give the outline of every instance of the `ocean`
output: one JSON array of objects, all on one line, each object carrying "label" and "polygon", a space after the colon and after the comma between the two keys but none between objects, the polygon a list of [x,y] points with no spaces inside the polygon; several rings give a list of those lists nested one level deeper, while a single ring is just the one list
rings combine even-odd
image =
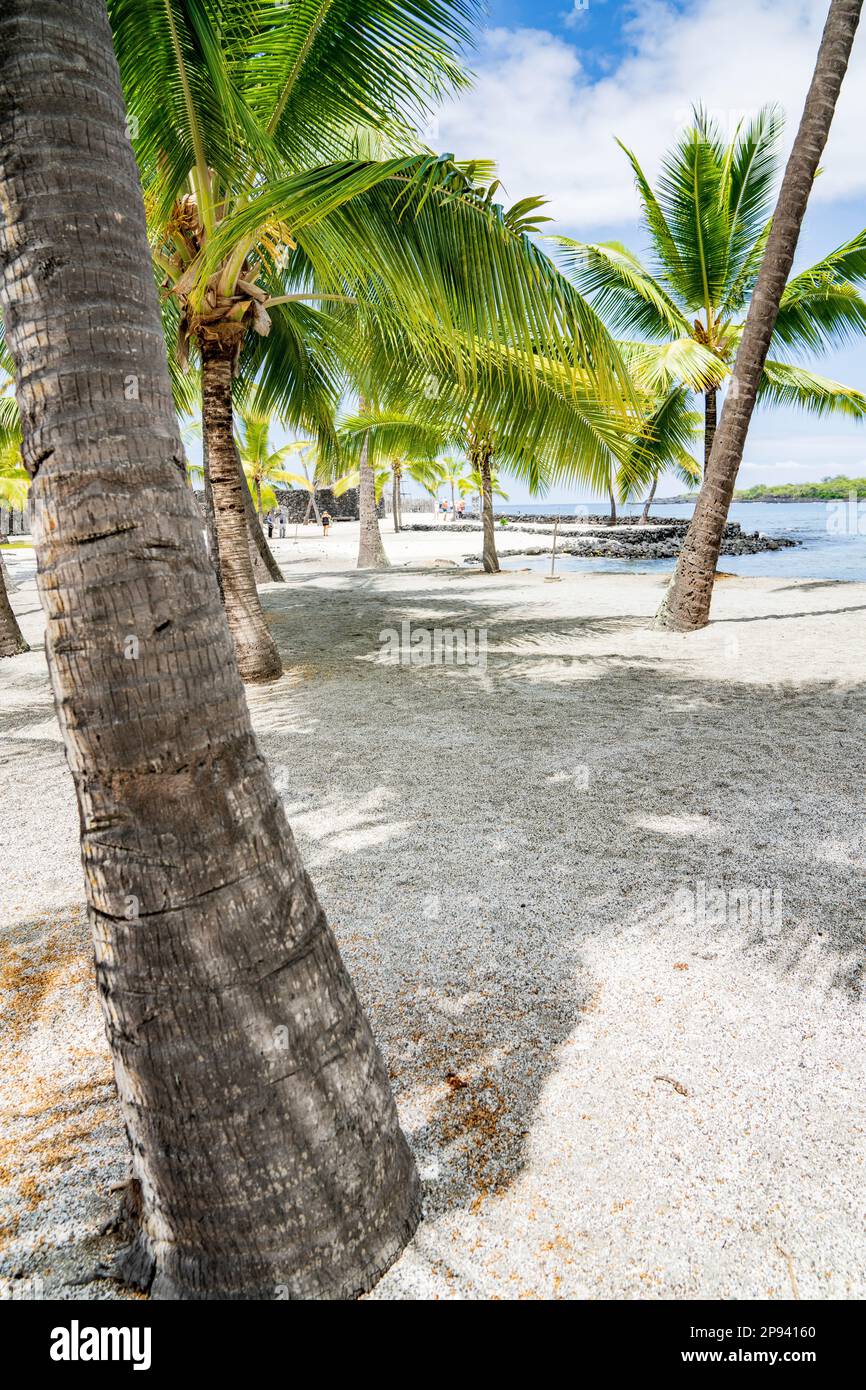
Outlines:
[{"label": "ocean", "polygon": [[[753,576],[866,581],[866,500],[829,502],[732,503],[729,520],[740,523],[744,532],[758,532],[773,537],[788,537],[803,542],[794,548],[740,556],[721,556],[720,567],[728,572]],[[628,560],[608,558],[594,559],[563,555],[557,559],[557,569],[562,572],[574,571],[665,572],[673,569],[674,560]],[[565,519],[606,513],[604,502],[574,503],[497,504],[496,513],[502,515],[558,515]],[[503,557],[503,568],[530,568],[546,571],[550,568],[550,556]],[[694,503],[667,503],[662,500],[654,506],[650,516],[690,518]],[[619,506],[620,514],[640,514],[641,503]]]}]

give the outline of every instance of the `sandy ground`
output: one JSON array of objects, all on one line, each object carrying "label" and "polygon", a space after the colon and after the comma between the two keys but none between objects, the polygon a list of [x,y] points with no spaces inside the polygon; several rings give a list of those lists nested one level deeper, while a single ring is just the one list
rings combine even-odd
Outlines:
[{"label": "sandy ground", "polygon": [[[478,548],[478,538],[385,534],[395,569],[379,574],[352,570],[358,527],[345,523],[325,543],[310,531],[275,546],[288,580],[262,593],[288,672],[278,684],[249,695],[255,722],[294,827],[386,1056],[403,1118],[426,1183],[426,1218],[414,1241],[374,1291],[372,1298],[861,1298],[866,1296],[866,1104],[863,999],[862,751],[866,586],[735,578],[719,581],[711,627],[688,638],[651,631],[664,580],[659,575],[569,575],[556,585],[531,572],[489,578],[444,564]],[[0,1279],[7,1295],[118,1297],[115,1286],[93,1277],[111,1253],[110,1220],[125,1161],[82,920],[75,808],[51,705],[41,649],[0,667],[3,1040]],[[402,624],[487,630],[486,667],[384,663],[380,634]],[[8,553],[9,567],[25,581],[13,598],[31,642],[41,641],[30,553]]]}]

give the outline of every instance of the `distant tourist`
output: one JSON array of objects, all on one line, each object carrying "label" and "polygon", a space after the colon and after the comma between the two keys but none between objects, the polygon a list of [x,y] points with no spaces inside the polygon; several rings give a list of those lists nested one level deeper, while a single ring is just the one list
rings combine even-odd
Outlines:
[{"label": "distant tourist", "polygon": [[274,515],[273,510],[269,510],[266,516],[267,533],[269,539],[273,539],[274,519]]},{"label": "distant tourist", "polygon": [[322,514],[321,521],[322,521],[323,533],[324,538],[327,539],[331,522],[331,515],[326,511]]},{"label": "distant tourist", "polygon": [[284,540],[286,533],[287,514],[285,508],[281,505],[278,510],[277,514],[278,528],[278,537]]},{"label": "distant tourist", "polygon": [[465,509],[465,501],[461,499],[456,505],[456,519],[461,522],[464,519]]}]

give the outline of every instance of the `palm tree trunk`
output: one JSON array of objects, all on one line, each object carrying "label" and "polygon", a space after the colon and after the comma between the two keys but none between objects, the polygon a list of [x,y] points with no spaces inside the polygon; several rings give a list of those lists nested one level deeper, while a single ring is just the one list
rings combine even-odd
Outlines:
[{"label": "palm tree trunk", "polygon": [[266,626],[256,586],[250,550],[250,537],[244,494],[250,495],[240,467],[234,439],[231,383],[232,377],[232,352],[222,343],[205,339],[202,343],[202,400],[203,432],[206,437],[226,613],[235,644],[241,677],[248,682],[262,682],[275,679],[281,674],[282,666],[275,644]]},{"label": "palm tree trunk", "polygon": [[452,479],[451,486],[452,516],[452,521],[456,523],[456,501],[455,486]]},{"label": "palm tree trunk", "polygon": [[[380,532],[376,508],[374,467],[369,462],[368,448],[369,442],[368,433],[365,433],[360,456],[359,507],[360,534],[357,568],[384,569],[390,567]],[[363,401],[360,408],[363,413],[364,407]]]},{"label": "palm tree trunk", "polygon": [[0,553],[0,658],[13,656],[29,651],[29,646],[22,634],[8,596],[7,585],[7,573],[4,557]]},{"label": "palm tree trunk", "polygon": [[202,459],[204,490],[204,505],[208,545],[208,552],[216,574],[220,595],[224,600],[222,576],[219,553],[219,544],[215,518],[215,514],[207,451],[207,442],[203,432],[202,441]]},{"label": "palm tree trunk", "polygon": [[392,516],[394,529],[395,533],[399,533],[401,529],[400,494],[400,474],[398,470],[393,470],[392,475]]},{"label": "palm tree trunk", "polygon": [[258,476],[254,480],[256,496],[256,510],[259,522],[263,522],[262,494],[261,487],[261,482]]},{"label": "palm tree trunk", "polygon": [[777,318],[780,300],[789,276],[811,188],[828,135],[862,9],[863,0],[832,0],[800,126],[787,164],[766,249],[736,357],[733,376],[695,510],[672,579],[657,618],[658,626],[678,631],[691,631],[707,625],[721,541],[763,370]]},{"label": "palm tree trunk", "polygon": [[[249,489],[244,482],[242,485],[245,511],[256,583],[275,582],[284,583],[285,579],[269,546],[255,509]],[[242,468],[238,460],[241,473]]]},{"label": "palm tree trunk", "polygon": [[704,475],[708,467],[717,426],[717,392],[714,388],[704,393],[705,420],[704,439]]},{"label": "palm tree trunk", "polygon": [[485,447],[481,452],[479,463],[482,484],[483,555],[483,568],[486,573],[496,573],[501,572],[496,548],[490,460],[491,454]]},{"label": "palm tree trunk", "polygon": [[659,477],[657,473],[653,478],[650,491],[644,503],[639,524],[643,525],[647,523],[651,506],[654,498],[658,483]]},{"label": "palm tree trunk", "polygon": [[[128,1275],[162,1299],[351,1298],[370,1287],[401,1249],[419,1217],[419,1187],[412,1157],[399,1128],[386,1072],[295,843],[251,727],[231,636],[203,541],[200,512],[185,484],[136,164],[126,135],[124,106],[106,13],[100,0],[5,0],[0,15],[0,205],[8,222],[0,288],[22,405],[24,459],[34,481],[34,532],[52,687],[77,796],[98,984],[131,1152],[139,1232],[123,1266]],[[93,189],[111,212],[93,235]],[[141,384],[136,400],[127,399],[128,372]]]},{"label": "palm tree trunk", "polygon": [[612,477],[609,474],[608,481],[608,491],[610,504],[609,515],[606,523],[610,526],[615,525],[617,518],[616,501]]}]

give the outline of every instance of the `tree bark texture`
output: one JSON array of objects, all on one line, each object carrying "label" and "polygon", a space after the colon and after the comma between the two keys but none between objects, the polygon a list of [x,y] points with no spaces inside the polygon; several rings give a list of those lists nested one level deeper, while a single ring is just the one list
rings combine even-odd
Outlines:
[{"label": "tree bark texture", "polygon": [[256,586],[251,551],[251,541],[245,498],[249,494],[241,470],[233,433],[232,381],[232,353],[222,342],[202,341],[202,403],[203,431],[206,438],[226,614],[235,644],[240,674],[245,681],[252,683],[276,679],[282,673],[282,663],[264,618]]},{"label": "tree bark texture", "polygon": [[[0,286],[24,429],[23,458],[33,480],[34,536],[52,687],[79,806],[82,852],[99,988],[141,1208],[139,1233],[123,1268],[158,1299],[347,1298],[367,1289],[400,1251],[419,1218],[419,1186],[412,1157],[399,1127],[386,1073],[252,732],[232,638],[203,540],[200,514],[185,482],[135,162],[125,131],[125,113],[107,18],[101,0],[3,0],[0,6]],[[226,467],[210,450],[215,475]]]}]

